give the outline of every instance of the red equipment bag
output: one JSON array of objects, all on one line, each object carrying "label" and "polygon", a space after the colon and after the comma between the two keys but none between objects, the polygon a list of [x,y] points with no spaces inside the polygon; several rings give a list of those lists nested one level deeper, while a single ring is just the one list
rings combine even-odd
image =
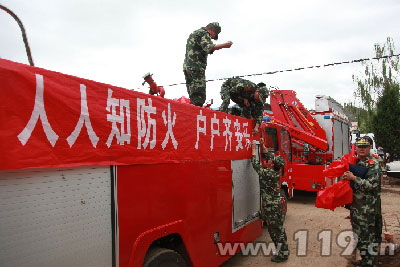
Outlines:
[{"label": "red equipment bag", "polygon": [[337,207],[343,206],[347,204],[352,203],[353,197],[353,192],[351,188],[348,180],[342,180],[323,190],[318,192],[315,205],[317,208],[321,208],[333,210]]}]

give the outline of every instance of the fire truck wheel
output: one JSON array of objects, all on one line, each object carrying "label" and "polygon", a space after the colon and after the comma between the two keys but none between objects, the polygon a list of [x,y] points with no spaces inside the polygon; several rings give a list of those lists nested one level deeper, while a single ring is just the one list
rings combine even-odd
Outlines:
[{"label": "fire truck wheel", "polygon": [[280,190],[280,195],[282,210],[282,214],[285,216],[287,212],[287,195],[285,190],[283,189]]},{"label": "fire truck wheel", "polygon": [[180,254],[173,250],[164,248],[156,247],[152,248],[151,247],[147,253],[147,254],[143,264],[143,267],[184,267],[187,265],[186,264],[183,258]]}]

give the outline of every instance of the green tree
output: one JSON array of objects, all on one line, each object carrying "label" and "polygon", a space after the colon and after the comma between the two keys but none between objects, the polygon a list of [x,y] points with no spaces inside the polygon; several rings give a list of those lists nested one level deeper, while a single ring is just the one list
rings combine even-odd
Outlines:
[{"label": "green tree", "polygon": [[362,105],[357,111],[360,129],[362,133],[373,132],[378,146],[382,146],[384,150],[392,155],[396,154],[400,157],[400,87],[399,56],[382,58],[382,56],[393,56],[395,53],[395,47],[392,38],[388,37],[385,44],[375,44],[374,48],[377,58],[381,58],[375,61],[369,61],[362,64],[366,67],[362,76],[353,76],[353,81],[357,83],[357,88],[355,91],[355,95],[360,101]]},{"label": "green tree", "polygon": [[374,61],[370,61],[362,63],[365,68],[363,75],[359,76],[353,75],[353,81],[358,84],[354,94],[361,101],[362,107],[367,111],[359,115],[359,124],[362,132],[373,132],[373,118],[376,111],[376,104],[382,96],[386,84],[392,85],[393,84],[399,84],[400,73],[399,70],[399,57],[381,58],[382,56],[391,56],[395,54],[395,46],[392,38],[388,37],[386,41],[383,45],[377,43],[374,46],[376,57],[381,59]]},{"label": "green tree", "polygon": [[358,127],[361,132],[364,133],[373,132],[370,126],[373,123],[369,121],[370,117],[369,116],[369,112],[365,109],[360,107],[356,107],[353,103],[349,102],[344,104],[344,110],[346,115],[348,116],[350,121],[357,121],[358,123]]},{"label": "green tree", "polygon": [[385,151],[390,153],[390,155],[395,155],[400,156],[400,97],[399,84],[385,83],[384,86],[383,95],[379,99],[377,103],[377,108],[376,113],[373,117],[373,129],[375,140],[378,145],[383,147]]}]

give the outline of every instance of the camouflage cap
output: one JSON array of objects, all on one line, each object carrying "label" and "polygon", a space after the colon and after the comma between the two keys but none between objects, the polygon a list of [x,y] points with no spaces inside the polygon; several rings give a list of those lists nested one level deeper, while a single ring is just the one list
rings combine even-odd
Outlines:
[{"label": "camouflage cap", "polygon": [[356,140],[355,145],[358,146],[368,146],[373,145],[373,141],[371,137],[367,136],[362,136],[364,137],[358,137]]},{"label": "camouflage cap", "polygon": [[210,23],[206,26],[208,27],[212,27],[217,33],[217,34],[214,39],[214,40],[218,40],[218,35],[221,31],[221,27],[218,22],[214,22]]},{"label": "camouflage cap", "polygon": [[282,156],[276,156],[274,160],[274,163],[275,167],[280,168],[284,166],[285,162]]}]

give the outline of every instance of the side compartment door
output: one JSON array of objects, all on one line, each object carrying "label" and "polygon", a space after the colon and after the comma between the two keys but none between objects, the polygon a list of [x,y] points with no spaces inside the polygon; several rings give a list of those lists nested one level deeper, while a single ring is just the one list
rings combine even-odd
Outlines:
[{"label": "side compartment door", "polygon": [[114,229],[114,210],[112,169],[108,166],[85,166],[81,167],[46,169],[32,169],[0,171],[0,194],[1,198],[0,207],[0,266],[111,266],[115,265],[113,249]]},{"label": "side compartment door", "polygon": [[350,128],[349,124],[345,123],[343,123],[343,134],[342,132],[343,140],[343,154],[347,154],[350,153],[350,145],[349,141],[350,139],[349,126]]},{"label": "side compartment door", "polygon": [[342,157],[343,153],[343,135],[342,122],[334,118],[333,120],[334,124],[334,140],[333,145],[334,155],[333,153],[334,158],[332,159],[336,160],[340,159]]},{"label": "side compartment door", "polygon": [[235,232],[249,223],[257,219],[260,211],[260,193],[259,178],[257,173],[252,166],[251,160],[247,159],[237,160],[232,161],[232,197],[233,205],[232,218],[233,216],[232,225],[232,230]]}]

